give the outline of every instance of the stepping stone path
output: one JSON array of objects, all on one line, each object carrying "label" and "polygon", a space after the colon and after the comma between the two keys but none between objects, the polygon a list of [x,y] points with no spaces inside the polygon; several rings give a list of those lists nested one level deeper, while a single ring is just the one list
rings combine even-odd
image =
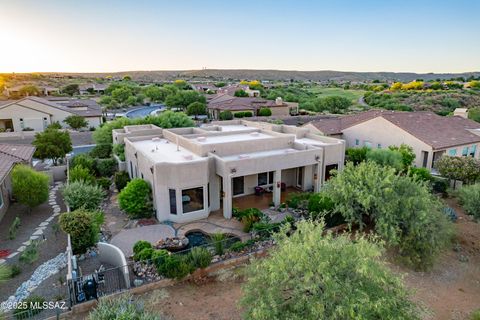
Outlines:
[{"label": "stepping stone path", "polygon": [[39,225],[35,230],[30,237],[28,241],[24,242],[19,248],[4,259],[0,259],[0,264],[4,263],[9,259],[13,258],[18,254],[24,251],[31,241],[39,239],[43,235],[45,230],[53,219],[61,213],[61,207],[57,204],[56,199],[56,195],[59,189],[62,187],[63,183],[61,182],[56,182],[49,193],[49,199],[48,204],[52,207],[53,211],[52,215],[42,222]]}]

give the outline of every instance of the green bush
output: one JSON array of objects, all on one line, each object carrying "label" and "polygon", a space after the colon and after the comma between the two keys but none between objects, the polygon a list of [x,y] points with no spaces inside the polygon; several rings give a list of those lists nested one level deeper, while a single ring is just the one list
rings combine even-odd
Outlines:
[{"label": "green bush", "polygon": [[127,185],[130,180],[130,178],[127,172],[123,171],[119,171],[121,172],[116,172],[114,178],[115,185],[118,191],[122,191],[123,188]]},{"label": "green bush", "polygon": [[458,192],[459,201],[461,205],[467,214],[472,215],[476,220],[480,219],[480,183],[475,184],[463,186]]},{"label": "green bush", "polygon": [[293,208],[295,209],[300,208],[302,209],[307,208],[309,199],[311,194],[309,193],[297,193],[293,194],[290,194],[287,200],[286,199],[286,203],[289,208]]},{"label": "green bush", "polygon": [[71,212],[62,213],[59,218],[59,223],[62,230],[66,233],[70,234],[72,243],[72,247],[74,254],[80,254],[86,252],[87,249],[93,246],[98,242],[100,227],[103,223],[104,217],[102,212],[91,212],[84,210],[76,210]]},{"label": "green bush", "polygon": [[470,316],[470,320],[480,320],[480,309],[477,310],[472,312]]},{"label": "green bush", "polygon": [[221,233],[215,233],[210,236],[210,240],[214,247],[215,253],[217,255],[221,255],[224,253],[225,243],[226,238],[225,234]]},{"label": "green bush", "polygon": [[72,210],[76,210],[82,208],[86,210],[96,210],[99,208],[102,201],[106,193],[98,186],[90,185],[82,181],[76,181],[71,183],[70,183],[62,189],[62,194],[66,203],[70,208]]},{"label": "green bush", "polygon": [[424,168],[411,167],[408,171],[408,176],[413,177],[411,178],[418,179],[424,181],[431,181],[432,179],[432,175],[428,169]]},{"label": "green bush", "polygon": [[370,149],[366,147],[363,147],[359,148],[347,148],[346,151],[346,160],[352,162],[356,165],[364,161],[366,161],[367,157],[367,154]]},{"label": "green bush", "polygon": [[76,165],[76,166],[70,169],[69,170],[69,183],[78,181],[93,185],[95,184],[95,180],[94,176],[90,173],[89,169],[85,168],[81,165]]},{"label": "green bush", "polygon": [[390,166],[400,172],[403,168],[403,159],[402,154],[398,151],[386,149],[372,149],[367,152],[366,156],[368,161],[373,161],[380,165],[385,166]]},{"label": "green bush", "polygon": [[152,244],[149,242],[144,240],[140,240],[136,242],[133,247],[133,251],[134,255],[139,254],[143,249],[150,248],[150,249],[153,248]]},{"label": "green bush", "polygon": [[244,117],[253,117],[253,113],[249,111],[245,111],[244,113]]},{"label": "green bush", "polygon": [[11,266],[10,269],[11,272],[10,277],[13,278],[20,274],[21,274],[22,271],[20,266],[19,266],[15,264]]},{"label": "green bush", "polygon": [[188,254],[188,258],[191,264],[196,268],[205,268],[210,265],[210,264],[212,260],[212,256],[211,254],[206,248],[202,247],[193,247]]},{"label": "green bush", "polygon": [[243,231],[245,232],[249,232],[254,223],[260,220],[264,215],[259,209],[255,208],[250,208],[242,211],[238,210],[236,210],[233,214],[233,216],[243,223],[244,226]]},{"label": "green bush", "polygon": [[154,249],[152,248],[145,248],[135,255],[134,256],[134,260],[137,261],[146,261],[151,260]]},{"label": "green bush", "polygon": [[99,176],[106,177],[110,177],[117,171],[118,167],[117,161],[112,158],[108,158],[110,159],[97,159],[96,164],[96,172],[97,172]]},{"label": "green bush", "polygon": [[96,180],[96,184],[102,188],[104,190],[108,190],[110,188],[111,184],[112,183],[110,179],[106,177],[101,177]]},{"label": "green bush", "polygon": [[77,115],[72,115],[67,117],[66,117],[64,121],[67,124],[73,129],[77,130],[88,126],[88,122],[87,121],[84,117]]},{"label": "green bush", "polygon": [[111,143],[105,143],[101,144],[97,144],[89,153],[91,157],[96,158],[104,159],[106,158],[110,158],[112,154],[112,148],[113,148]]},{"label": "green bush", "polygon": [[171,254],[164,257],[163,262],[157,267],[157,271],[162,275],[168,278],[181,279],[183,278],[195,270],[195,268],[190,262],[187,255]]},{"label": "green bush", "polygon": [[234,243],[229,247],[229,250],[235,252],[239,252],[246,248],[247,244],[241,241],[238,241]]},{"label": "green bush", "polygon": [[113,153],[118,156],[121,161],[125,161],[126,160],[125,155],[125,144],[115,144],[113,147]]},{"label": "green bush", "polygon": [[27,246],[26,246],[25,250],[21,252],[19,259],[20,262],[27,264],[31,264],[37,260],[38,260],[39,256],[38,248],[39,242],[37,241],[33,241]]},{"label": "green bush", "polygon": [[133,296],[125,294],[117,297],[101,299],[95,308],[89,313],[88,318],[90,320],[162,320],[156,314],[145,311],[143,303],[135,302]]},{"label": "green bush", "polygon": [[21,301],[13,313],[16,319],[28,319],[33,316],[38,314],[44,310],[42,304],[47,301],[43,297],[35,295],[33,295]]},{"label": "green bush", "polygon": [[243,118],[244,116],[244,112],[235,112],[234,115],[235,118]]},{"label": "green bush", "polygon": [[14,240],[19,227],[20,227],[21,221],[19,217],[17,215],[9,228],[9,238],[10,240]]},{"label": "green bush", "polygon": [[59,130],[62,129],[62,125],[57,121],[54,122],[52,122],[49,126],[48,124],[47,129],[55,129]]},{"label": "green bush", "polygon": [[13,194],[18,202],[27,206],[30,210],[35,207],[48,200],[49,186],[49,178],[46,174],[38,172],[26,165],[19,164],[14,167],[12,174],[12,184]]},{"label": "green bush", "polygon": [[316,193],[310,194],[310,196],[308,200],[308,208],[309,212],[318,212],[316,213],[325,212],[330,212],[334,210],[335,205],[333,201],[329,198],[327,194],[320,192],[321,193]]},{"label": "green bush", "polygon": [[80,166],[87,169],[92,173],[94,172],[95,165],[95,161],[92,157],[87,154],[81,154],[74,156],[70,161],[70,167],[73,168],[77,166]]},{"label": "green bush", "polygon": [[167,250],[163,249],[159,249],[161,250],[154,250],[151,256],[151,259],[154,264],[159,272],[160,274],[160,269],[163,264],[165,260],[170,254]]},{"label": "green bush", "polygon": [[127,185],[120,193],[118,197],[119,201],[120,208],[126,211],[130,218],[136,218],[149,217],[152,215],[153,207],[151,197],[151,190],[149,185],[146,181],[137,178],[130,181]]},{"label": "green bush", "polygon": [[272,113],[271,109],[267,108],[260,108],[258,112],[258,116],[271,116],[272,114]]},{"label": "green bush", "polygon": [[231,111],[227,110],[220,112],[219,115],[219,119],[222,120],[231,120],[233,119],[233,115]]}]

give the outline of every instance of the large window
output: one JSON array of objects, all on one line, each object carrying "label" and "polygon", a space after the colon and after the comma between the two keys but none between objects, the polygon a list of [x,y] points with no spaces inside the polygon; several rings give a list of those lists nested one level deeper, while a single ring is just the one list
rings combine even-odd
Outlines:
[{"label": "large window", "polygon": [[469,151],[469,155],[472,157],[474,157],[476,152],[476,147],[477,147],[476,145],[472,145]]},{"label": "large window", "polygon": [[204,188],[202,187],[199,187],[195,188],[183,190],[182,191],[182,201],[183,213],[187,213],[204,209]]},{"label": "large window", "polygon": [[242,176],[240,177],[235,177],[231,180],[233,180],[233,195],[239,195],[244,194],[244,177]]},{"label": "large window", "polygon": [[468,147],[464,147],[462,150],[462,156],[467,156],[469,152],[469,147],[467,146]]},{"label": "large window", "polygon": [[176,195],[176,190],[174,189],[169,189],[169,193],[170,207],[170,213],[176,215],[177,213]]},{"label": "large window", "polygon": [[259,173],[257,176],[258,176],[258,181],[257,185],[260,186],[269,185],[273,184],[273,178],[274,172],[272,171],[270,172]]}]

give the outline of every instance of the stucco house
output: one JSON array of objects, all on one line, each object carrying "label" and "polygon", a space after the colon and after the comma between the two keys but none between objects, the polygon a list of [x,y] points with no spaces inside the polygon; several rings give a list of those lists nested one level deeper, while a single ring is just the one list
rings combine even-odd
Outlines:
[{"label": "stucco house", "polygon": [[27,145],[0,144],[0,221],[2,220],[9,206],[12,195],[11,172],[14,166],[19,163],[31,165],[33,156],[35,149],[34,147]]},{"label": "stucco house", "polygon": [[122,129],[113,130],[113,143],[125,143],[126,168],[131,178],[141,178],[149,182],[152,187],[156,216],[159,221],[185,222],[207,217],[213,211],[222,210],[224,218],[230,219],[232,215],[232,198],[253,194],[260,188],[271,193],[273,204],[280,205],[282,191],[290,186],[302,190],[318,191],[325,180],[329,178],[332,169],[343,169],[345,144],[343,140],[313,134],[309,129],[290,126],[240,120],[232,120],[209,124],[208,126],[170,129],[162,129],[152,125],[128,126]]},{"label": "stucco house", "polygon": [[338,117],[333,117],[316,120],[302,126],[320,134],[345,139],[347,147],[358,147],[385,148],[392,145],[406,144],[412,147],[416,155],[415,163],[416,167],[434,168],[435,162],[445,154],[452,156],[470,156],[480,158],[480,124],[460,116],[443,117],[431,112],[404,112],[376,109],[356,114]]},{"label": "stucco house", "polygon": [[79,115],[85,117],[89,127],[98,127],[102,122],[102,115],[101,108],[94,100],[82,99],[74,99],[63,97],[57,97],[43,98],[31,96],[19,100],[6,102],[0,105],[0,131],[13,132],[17,132],[32,129],[35,131],[42,131],[49,125],[54,122],[58,121],[62,126],[66,126],[63,121],[69,116],[74,115]]}]

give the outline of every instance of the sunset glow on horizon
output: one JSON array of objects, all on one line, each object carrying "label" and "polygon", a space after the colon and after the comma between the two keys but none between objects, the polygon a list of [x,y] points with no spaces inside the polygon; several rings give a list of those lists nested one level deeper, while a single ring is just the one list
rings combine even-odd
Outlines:
[{"label": "sunset glow on horizon", "polygon": [[248,69],[426,72],[465,72],[480,71],[480,43],[478,35],[480,28],[480,2],[474,0],[453,2],[435,1],[388,3],[381,1],[340,1],[333,3],[325,1],[279,1],[267,0],[257,4],[222,1],[96,1],[69,2],[49,0],[41,1],[26,0],[14,1],[0,0],[0,37],[2,44],[0,59],[0,72],[112,72],[142,70]]}]

